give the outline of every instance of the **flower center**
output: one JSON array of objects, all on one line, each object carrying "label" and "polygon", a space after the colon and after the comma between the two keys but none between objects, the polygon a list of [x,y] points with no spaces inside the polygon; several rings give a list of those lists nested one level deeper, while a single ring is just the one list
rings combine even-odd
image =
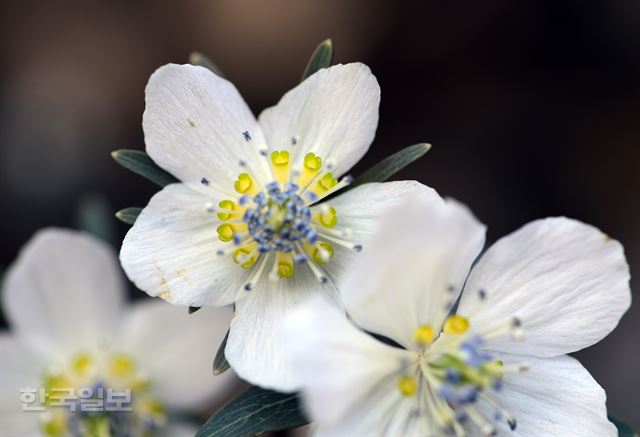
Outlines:
[{"label": "flower center", "polygon": [[[506,365],[491,353],[483,349],[488,339],[509,335],[518,340],[523,338],[520,320],[516,318],[507,321],[496,328],[484,332],[471,330],[471,321],[466,317],[457,314],[446,317],[442,326],[442,334],[437,338],[432,327],[428,325],[419,326],[414,332],[413,339],[417,346],[418,362],[405,365],[397,381],[397,388],[402,395],[409,397],[419,396],[424,402],[418,402],[422,409],[416,412],[419,416],[423,417],[432,429],[434,435],[446,434],[459,435],[466,435],[471,424],[486,435],[492,435],[496,432],[495,421],[505,421],[513,431],[516,427],[516,419],[493,400],[499,395],[505,374],[515,372],[523,372],[529,369],[524,365]],[[493,410],[493,417],[487,417],[478,409],[477,404],[480,399]],[[486,298],[486,293],[481,290],[482,301]],[[475,313],[477,309],[473,309],[470,313]]]},{"label": "flower center", "polygon": [[[243,289],[251,291],[271,262],[270,279],[285,279],[294,277],[297,265],[306,265],[321,283],[327,282],[328,278],[321,266],[333,258],[336,244],[358,252],[362,247],[349,241],[351,234],[349,229],[340,229],[337,210],[326,204],[315,204],[349,184],[352,180],[348,176],[338,181],[329,169],[333,166],[323,164],[322,159],[313,153],[308,153],[304,158],[299,169],[292,169],[289,151],[273,151],[270,156],[265,152],[260,154],[268,161],[268,173],[274,180],[262,187],[250,172],[242,172],[233,184],[237,197],[220,201],[217,210],[210,206],[207,210],[216,212],[221,223],[217,228],[219,240],[230,245],[229,249],[221,248],[217,253],[222,256],[230,255],[236,264],[251,272]],[[204,177],[202,182],[208,184],[208,180]]]},{"label": "flower center", "polygon": [[41,428],[44,436],[57,437],[70,435],[82,437],[110,437],[135,435],[150,437],[156,429],[166,424],[167,418],[164,405],[153,396],[150,384],[128,354],[112,354],[108,356],[98,356],[85,353],[80,353],[73,357],[66,366],[50,371],[43,376],[43,384],[39,391],[31,392],[32,410],[42,411]]}]

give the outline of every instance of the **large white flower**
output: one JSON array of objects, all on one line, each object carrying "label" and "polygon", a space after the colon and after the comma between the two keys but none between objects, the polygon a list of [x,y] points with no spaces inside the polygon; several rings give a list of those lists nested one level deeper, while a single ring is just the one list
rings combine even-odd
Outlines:
[{"label": "large white flower", "polygon": [[153,160],[183,183],[169,185],[153,197],[124,240],[120,260],[128,276],[141,290],[175,304],[194,306],[236,304],[225,355],[239,375],[263,386],[286,386],[288,377],[281,343],[277,343],[272,332],[285,311],[319,292],[336,300],[336,287],[354,252],[358,252],[374,228],[378,214],[408,192],[420,191],[425,198],[439,199],[433,190],[411,181],[363,185],[323,203],[318,202],[349,184],[349,177],[338,180],[364,155],[373,139],[377,125],[380,93],[377,81],[366,65],[355,63],[322,69],[283,96],[277,106],[264,110],[257,121],[233,85],[205,68],[187,65],[165,65],[152,74],[146,89],[146,107],[143,119],[146,149]]},{"label": "large white flower", "polygon": [[[170,412],[197,412],[228,395],[236,379],[232,373],[215,377],[211,374],[210,358],[231,317],[229,308],[214,309],[191,315],[182,309],[156,301],[141,302],[129,307],[124,306],[125,292],[115,253],[107,246],[88,236],[67,230],[49,229],[40,232],[27,244],[5,277],[2,301],[11,330],[0,334],[0,435],[20,437],[44,435],[50,437],[128,435],[132,436],[165,435],[173,437],[193,435],[194,430],[183,423],[173,423]],[[108,389],[123,394],[130,390],[132,403],[124,402],[121,407],[130,411],[92,413],[76,411],[58,404],[78,402],[84,395],[86,404],[104,402],[93,409],[114,410],[108,403]],[[23,410],[23,403],[29,408],[45,408],[41,412]],[[184,329],[189,329],[189,335],[181,335]]]},{"label": "large white flower", "polygon": [[[463,206],[451,201],[421,206],[406,205],[403,215],[393,214],[363,258],[359,259],[342,292],[347,312],[360,331],[337,310],[315,301],[291,314],[284,323],[284,336],[289,345],[294,380],[302,389],[310,416],[317,421],[320,435],[416,435],[423,436],[508,434],[534,436],[597,436],[616,435],[616,428],[607,419],[604,392],[577,360],[565,355],[596,343],[613,329],[630,304],[629,273],[621,245],[592,226],[562,217],[535,221],[493,244],[472,269],[472,265],[484,245],[485,228]],[[362,330],[387,337],[403,347],[396,347],[383,343]],[[449,312],[465,286],[455,313]],[[392,223],[398,231],[388,232]]]}]

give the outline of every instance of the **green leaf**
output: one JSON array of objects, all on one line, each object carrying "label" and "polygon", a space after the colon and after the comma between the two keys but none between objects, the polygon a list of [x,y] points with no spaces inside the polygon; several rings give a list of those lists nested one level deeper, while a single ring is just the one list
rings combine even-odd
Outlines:
[{"label": "green leaf", "polygon": [[189,63],[193,65],[200,66],[207,68],[220,77],[224,77],[219,67],[209,58],[205,55],[199,52],[192,52],[189,56]]},{"label": "green leaf", "polygon": [[219,347],[214,359],[213,366],[213,371],[214,375],[218,375],[223,373],[229,369],[230,365],[227,360],[225,354],[225,350],[228,337],[229,333],[229,329]]},{"label": "green leaf", "polygon": [[301,410],[301,403],[297,394],[285,394],[263,389],[256,387],[252,387],[239,395],[215,413],[204,425],[195,436],[198,437],[252,437],[263,433],[288,429],[304,425],[309,422]]},{"label": "green leaf", "polygon": [[405,148],[387,157],[357,177],[348,188],[349,189],[365,183],[376,182],[383,182],[396,173],[423,156],[429,151],[432,145],[425,143],[419,143]]},{"label": "green leaf", "polygon": [[326,39],[317,46],[308,63],[302,76],[301,82],[321,69],[326,68],[330,66],[333,58],[333,48],[331,39]]},{"label": "green leaf", "polygon": [[115,213],[116,218],[123,222],[128,224],[133,225],[143,208],[137,207],[128,207],[130,208],[125,208]]},{"label": "green leaf", "polygon": [[608,419],[617,427],[619,437],[638,437],[638,433],[634,432],[630,425],[610,415],[609,414]]},{"label": "green leaf", "polygon": [[131,171],[144,177],[161,186],[164,186],[178,181],[177,179],[159,167],[144,151],[128,149],[120,149],[111,153],[112,157],[117,163]]}]

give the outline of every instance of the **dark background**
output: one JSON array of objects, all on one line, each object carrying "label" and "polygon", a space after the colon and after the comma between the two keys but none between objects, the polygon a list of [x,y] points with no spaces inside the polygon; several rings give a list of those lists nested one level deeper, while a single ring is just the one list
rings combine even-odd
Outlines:
[{"label": "dark background", "polygon": [[[489,228],[489,242],[536,218],[563,214],[595,225],[624,243],[633,275],[640,264],[640,207],[638,200],[640,169],[640,4],[637,0],[575,1],[424,1],[420,2],[330,1],[59,1],[3,1],[0,7],[0,224],[0,263],[6,266],[34,231],[47,225],[72,226],[77,223],[77,201],[89,193],[102,193],[113,209],[144,205],[156,187],[112,163],[109,152],[120,147],[143,148],[141,121],[146,81],[155,68],[169,62],[185,62],[191,50],[200,50],[210,56],[239,89],[255,113],[274,104],[285,91],[297,83],[311,51],[323,38],[333,38],[337,62],[362,61],[370,66],[382,86],[381,122],[372,149],[352,173],[356,174],[398,148],[425,140],[434,146],[423,160],[402,172],[396,178],[414,178],[466,203]],[[616,331],[598,345],[576,354],[608,392],[610,411],[640,429],[640,408],[635,404],[640,389],[638,339],[640,308],[635,303]],[[118,233],[126,233],[127,226],[118,223]]]}]

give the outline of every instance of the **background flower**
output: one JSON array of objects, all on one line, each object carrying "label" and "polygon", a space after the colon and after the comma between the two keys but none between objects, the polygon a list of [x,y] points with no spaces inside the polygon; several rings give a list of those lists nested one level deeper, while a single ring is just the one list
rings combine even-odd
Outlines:
[{"label": "background flower", "polygon": [[[168,432],[167,436],[192,435],[194,430],[186,424],[173,424],[176,413],[196,413],[228,395],[236,380],[232,372],[214,377],[211,372],[211,357],[222,338],[231,315],[230,308],[213,309],[190,315],[185,311],[162,302],[145,300],[128,307],[125,302],[123,278],[113,252],[106,244],[84,234],[60,229],[49,229],[38,232],[26,245],[6,275],[3,289],[2,300],[11,329],[0,334],[0,415],[2,419],[0,430],[3,435],[35,435],[44,428],[52,436],[62,429],[69,433],[73,416],[65,407],[48,407],[45,413],[23,411],[20,389],[31,388],[47,390],[47,396],[53,396],[53,390],[71,388],[76,390],[101,384],[118,390],[131,389],[133,398],[133,415],[144,423],[156,423],[159,432]],[[136,424],[138,432],[144,426]],[[171,428],[164,427],[167,419]],[[188,328],[189,336],[182,335]],[[38,401],[30,406],[39,406]]]}]

